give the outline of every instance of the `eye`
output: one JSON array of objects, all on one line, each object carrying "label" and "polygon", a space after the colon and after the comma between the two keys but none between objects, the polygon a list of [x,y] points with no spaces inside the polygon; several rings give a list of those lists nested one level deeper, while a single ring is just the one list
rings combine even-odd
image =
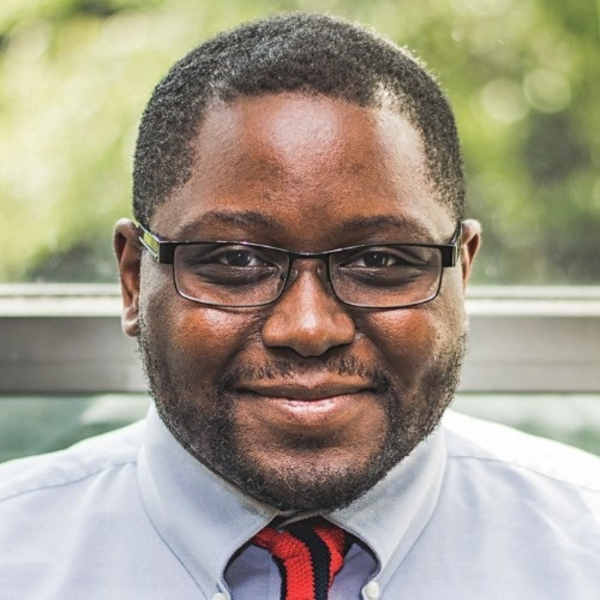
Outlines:
[{"label": "eye", "polygon": [[370,250],[365,251],[353,260],[350,262],[353,266],[370,268],[387,267],[397,264],[397,258],[393,255],[391,253],[379,250]]},{"label": "eye", "polygon": [[186,287],[211,286],[236,287],[261,285],[269,281],[279,281],[280,274],[286,270],[286,258],[285,254],[277,250],[259,246],[240,244],[198,243],[179,246],[175,258],[175,275],[181,279],[186,278]]},{"label": "eye", "polygon": [[419,247],[403,246],[381,246],[364,248],[345,259],[342,266],[345,268],[368,269],[383,269],[395,267],[422,267],[427,266],[431,258],[429,252]]},{"label": "eye", "polygon": [[195,244],[188,246],[183,246],[178,249],[180,257],[189,268],[205,268],[209,267],[222,269],[229,268],[233,270],[252,269],[274,266],[280,262],[276,252],[257,247],[242,245]]},{"label": "eye", "polygon": [[219,251],[214,252],[203,260],[206,262],[212,262],[219,263],[226,266],[241,268],[246,267],[254,267],[267,265],[268,263],[263,257],[259,256],[255,250],[246,248],[225,247]]},{"label": "eye", "polygon": [[340,285],[351,285],[354,291],[358,289],[406,289],[410,286],[418,285],[423,280],[428,281],[438,273],[440,268],[440,259],[438,250],[432,247],[412,245],[382,245],[365,247],[353,250],[341,259],[334,271]]}]

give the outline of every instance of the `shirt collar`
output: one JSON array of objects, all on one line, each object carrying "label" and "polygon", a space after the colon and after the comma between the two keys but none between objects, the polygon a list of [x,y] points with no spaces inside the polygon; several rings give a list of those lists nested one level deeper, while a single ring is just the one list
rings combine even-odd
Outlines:
[{"label": "shirt collar", "polygon": [[374,552],[379,564],[378,581],[382,589],[404,559],[432,516],[438,500],[446,465],[446,455],[443,431],[439,428],[423,442],[382,480],[363,496],[346,508],[333,512],[328,518],[360,539]]},{"label": "shirt collar", "polygon": [[[151,521],[159,534],[188,571],[207,597],[225,589],[224,571],[232,555],[256,533],[278,515],[278,511],[245,494],[202,465],[179,444],[158,417],[155,409],[151,407],[147,419],[144,441],[139,458],[139,482],[142,498]],[[402,560],[430,518],[436,504],[445,466],[445,452],[442,433],[436,432],[364,496],[348,507],[325,516],[366,543],[374,553],[380,565],[379,577],[382,585]]]}]

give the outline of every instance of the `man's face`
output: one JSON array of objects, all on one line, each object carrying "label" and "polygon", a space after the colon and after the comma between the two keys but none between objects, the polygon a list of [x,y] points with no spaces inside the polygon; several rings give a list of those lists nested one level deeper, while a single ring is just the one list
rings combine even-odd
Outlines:
[{"label": "man's face", "polygon": [[[301,259],[293,264],[298,273],[275,304],[256,308],[224,308],[204,306],[179,297],[173,285],[172,267],[142,259],[138,290],[135,257],[139,251],[130,227],[122,224],[116,236],[126,294],[125,331],[137,335],[151,390],[163,420],[182,444],[205,465],[256,497],[283,510],[333,509],[347,504],[367,491],[431,432],[454,393],[464,349],[465,327],[463,288],[479,236],[472,222],[463,233],[462,266],[445,269],[440,295],[430,303],[411,308],[385,310],[348,307],[336,299],[323,277],[320,261]],[[395,242],[448,243],[457,225],[447,209],[440,204],[428,178],[421,139],[406,119],[394,112],[360,107],[340,100],[296,94],[279,94],[243,99],[210,108],[193,145],[196,157],[191,178],[159,207],[150,224],[153,231],[169,240],[241,240],[304,252],[318,252],[346,246]]]}]

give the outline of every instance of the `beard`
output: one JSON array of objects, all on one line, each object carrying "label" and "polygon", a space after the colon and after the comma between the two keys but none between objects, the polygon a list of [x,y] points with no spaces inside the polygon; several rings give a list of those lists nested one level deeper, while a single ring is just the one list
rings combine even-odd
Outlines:
[{"label": "beard", "polygon": [[[267,465],[253,458],[241,428],[234,418],[236,398],[236,383],[241,380],[284,379],[292,374],[308,371],[306,359],[274,359],[264,364],[228,368],[214,390],[201,390],[181,373],[169,370],[162,354],[155,352],[158,346],[141,314],[138,345],[150,391],[161,419],[180,444],[193,456],[207,467],[261,502],[285,512],[327,512],[347,506],[362,496],[380,481],[434,431],[457,389],[466,348],[466,328],[450,347],[440,354],[411,394],[404,394],[394,386],[392,377],[378,365],[366,364],[333,349],[327,359],[313,359],[312,366],[343,376],[359,375],[374,383],[377,391],[377,398],[384,412],[387,426],[380,434],[374,450],[365,458],[337,468],[318,454],[330,446],[332,441],[299,437],[306,453],[305,464],[298,468]],[[252,440],[252,444],[260,444],[262,440]],[[202,402],[197,401],[198,394],[202,394]]]}]

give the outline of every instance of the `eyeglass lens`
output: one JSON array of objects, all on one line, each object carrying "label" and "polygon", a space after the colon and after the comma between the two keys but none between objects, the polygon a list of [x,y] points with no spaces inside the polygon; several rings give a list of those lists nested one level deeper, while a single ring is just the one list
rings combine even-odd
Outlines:
[{"label": "eyeglass lens", "polygon": [[[205,304],[221,306],[256,306],[272,302],[283,292],[289,272],[290,258],[285,251],[253,245],[209,243],[179,245],[175,250],[174,269],[175,283],[179,293],[185,297]],[[367,307],[399,307],[425,302],[436,296],[441,282],[442,257],[439,249],[425,246],[392,245],[388,246],[373,246],[335,251],[329,254],[329,274],[334,292],[341,301],[353,305]]]}]

